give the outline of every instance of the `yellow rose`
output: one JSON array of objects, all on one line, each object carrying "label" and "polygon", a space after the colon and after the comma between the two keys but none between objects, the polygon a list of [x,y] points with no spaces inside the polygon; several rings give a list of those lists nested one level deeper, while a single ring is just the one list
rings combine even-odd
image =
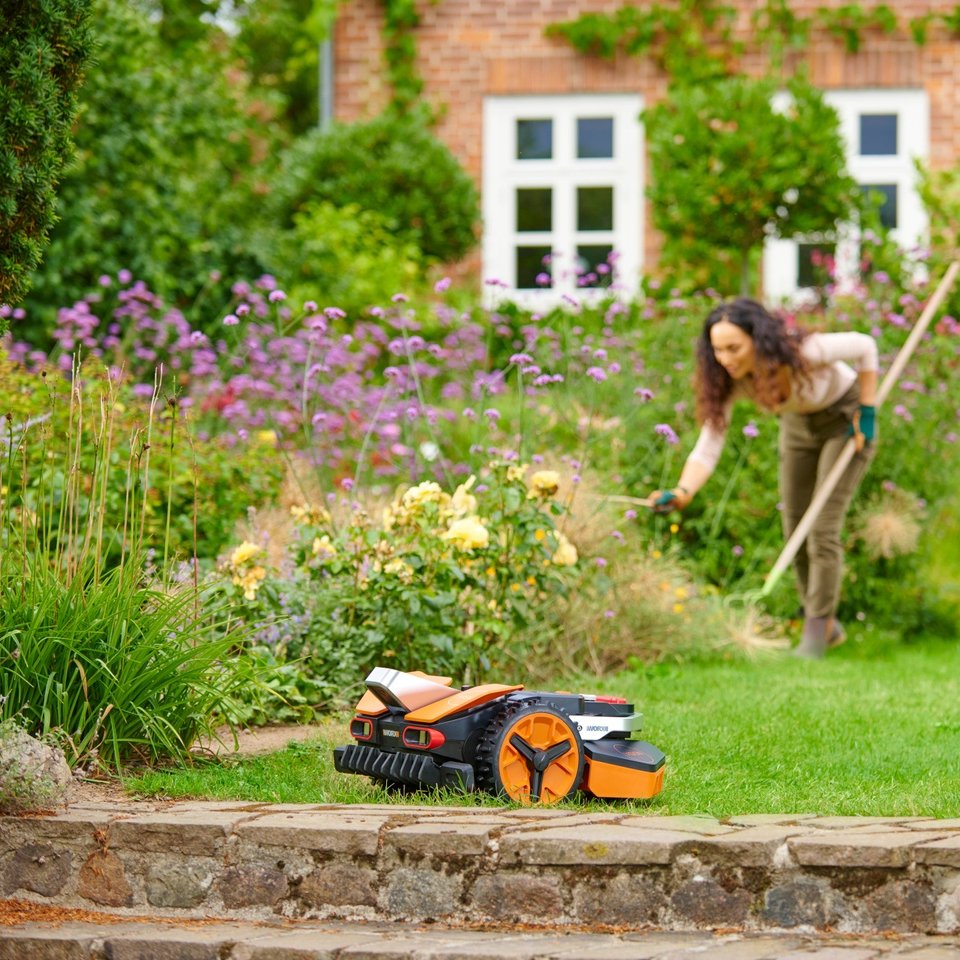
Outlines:
[{"label": "yellow rose", "polygon": [[485,548],[489,543],[489,532],[477,516],[468,516],[454,521],[447,530],[441,535],[443,539],[450,542],[459,549],[465,551],[477,548]]},{"label": "yellow rose", "polygon": [[234,550],[230,559],[230,564],[234,567],[238,567],[248,562],[261,552],[261,547],[254,543],[245,540],[241,545]]},{"label": "yellow rose", "polygon": [[476,497],[469,493],[476,480],[475,476],[471,475],[465,482],[457,487],[452,497],[452,505],[454,512],[457,516],[475,514],[477,509],[477,501]]},{"label": "yellow rose", "polygon": [[535,472],[531,477],[529,483],[529,496],[538,498],[546,499],[555,495],[559,488],[560,477],[558,471],[548,470]]},{"label": "yellow rose", "polygon": [[576,564],[578,560],[578,553],[576,547],[568,540],[564,534],[557,533],[558,545],[551,562],[559,566],[567,566]]},{"label": "yellow rose", "polygon": [[443,492],[438,483],[431,481],[425,481],[418,485],[409,489],[403,494],[402,502],[405,507],[410,508],[415,507],[428,502],[440,502],[443,496]]},{"label": "yellow rose", "polygon": [[331,518],[330,512],[323,507],[310,504],[306,504],[299,506],[292,506],[290,511],[293,518],[299,522],[307,525],[320,526],[330,522]]},{"label": "yellow rose", "polygon": [[516,464],[508,466],[506,476],[508,481],[523,481],[527,468],[527,464]]},{"label": "yellow rose", "polygon": [[329,536],[325,535],[314,539],[312,550],[313,554],[322,561],[326,561],[332,559],[336,556],[336,550],[334,546],[331,542]]}]

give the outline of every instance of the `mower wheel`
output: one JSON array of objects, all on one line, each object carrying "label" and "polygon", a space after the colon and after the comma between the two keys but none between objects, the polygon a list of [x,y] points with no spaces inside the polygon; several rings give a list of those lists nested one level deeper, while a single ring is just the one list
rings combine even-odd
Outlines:
[{"label": "mower wheel", "polygon": [[575,724],[565,712],[534,699],[506,704],[502,711],[490,722],[477,749],[477,769],[478,785],[483,789],[525,805],[548,805],[561,801],[576,792],[582,780],[585,760],[583,745]]}]

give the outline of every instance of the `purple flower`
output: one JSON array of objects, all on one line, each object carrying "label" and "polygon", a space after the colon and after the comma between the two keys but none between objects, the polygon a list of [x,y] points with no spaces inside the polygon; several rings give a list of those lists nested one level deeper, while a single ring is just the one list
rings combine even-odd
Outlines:
[{"label": "purple flower", "polygon": [[600,568],[605,568],[607,565],[607,560],[603,557],[597,556],[594,561],[596,566]]},{"label": "purple flower", "polygon": [[656,425],[654,429],[655,433],[663,438],[671,445],[675,445],[679,443],[679,439],[673,428],[667,424],[662,423]]},{"label": "purple flower", "polygon": [[483,415],[492,422],[495,422],[499,420],[501,415],[500,412],[493,408],[489,408],[483,411]]},{"label": "purple flower", "polygon": [[586,375],[597,382],[604,382],[607,378],[606,372],[603,368],[596,366],[591,366],[586,371]]},{"label": "purple flower", "polygon": [[754,439],[759,435],[759,431],[754,421],[751,420],[744,426],[742,431],[743,435],[749,439]]},{"label": "purple flower", "polygon": [[237,316],[233,314],[228,314],[223,320],[223,324],[226,326],[233,326],[238,324],[239,320]]},{"label": "purple flower", "polygon": [[732,554],[736,557],[741,557],[744,553],[744,549],[741,545],[737,544],[732,547]]},{"label": "purple flower", "polygon": [[434,286],[434,291],[439,294],[444,292],[449,289],[452,283],[451,279],[448,277],[442,277]]},{"label": "purple flower", "polygon": [[401,293],[395,293],[391,298],[392,303],[404,303],[408,302],[409,298],[405,294]]},{"label": "purple flower", "polygon": [[280,302],[286,299],[286,293],[280,289],[276,289],[269,292],[268,298],[270,302]]},{"label": "purple flower", "polygon": [[653,399],[654,393],[650,389],[643,387],[634,388],[634,395],[638,397],[643,402],[647,402]]},{"label": "purple flower", "polygon": [[118,272],[117,276],[118,280],[121,284],[126,285],[130,283],[132,279],[132,274],[128,269],[123,269]]}]

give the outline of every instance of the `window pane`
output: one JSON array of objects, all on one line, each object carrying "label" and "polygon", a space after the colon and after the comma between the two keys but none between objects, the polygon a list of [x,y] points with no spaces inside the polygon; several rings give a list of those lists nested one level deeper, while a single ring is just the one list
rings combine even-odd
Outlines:
[{"label": "window pane", "polygon": [[613,158],[613,118],[578,118],[577,123],[577,157],[581,159],[602,158]]},{"label": "window pane", "polygon": [[860,155],[897,155],[898,125],[898,118],[896,114],[887,115],[860,115]]},{"label": "window pane", "polygon": [[831,244],[802,243],[798,245],[797,287],[813,287],[824,286],[829,280],[829,265],[833,262],[835,255],[835,246]]},{"label": "window pane", "polygon": [[895,229],[898,225],[898,189],[896,184],[861,184],[861,190],[868,195],[870,201],[878,204],[878,211],[881,225],[888,229]]},{"label": "window pane", "polygon": [[546,246],[518,246],[516,250],[516,289],[535,289],[548,288],[552,286],[551,272],[549,261],[552,247]]},{"label": "window pane", "polygon": [[524,188],[516,190],[516,228],[519,232],[542,231],[550,231],[552,227],[552,188]]},{"label": "window pane", "polygon": [[552,139],[553,125],[551,119],[517,119],[517,159],[523,160],[538,159],[552,159]]},{"label": "window pane", "polygon": [[613,187],[578,187],[577,192],[577,229],[581,231],[606,230],[613,230]]},{"label": "window pane", "polygon": [[609,259],[613,251],[612,245],[578,245],[577,250],[578,262],[577,269],[578,275],[577,286],[587,288],[608,287],[612,280],[612,270]]}]

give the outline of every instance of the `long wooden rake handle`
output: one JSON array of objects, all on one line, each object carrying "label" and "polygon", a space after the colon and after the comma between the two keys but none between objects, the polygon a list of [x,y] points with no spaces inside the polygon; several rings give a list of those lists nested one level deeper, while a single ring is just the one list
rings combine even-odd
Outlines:
[{"label": "long wooden rake handle", "polygon": [[[856,439],[851,437],[842,450],[836,462],[817,490],[801,520],[784,546],[778,558],[767,575],[760,593],[761,597],[768,596],[776,586],[781,576],[789,566],[856,452]],[[896,383],[931,321],[952,287],[960,267],[960,261],[954,261],[948,268],[879,386],[876,401],[877,408],[883,403]]]}]

